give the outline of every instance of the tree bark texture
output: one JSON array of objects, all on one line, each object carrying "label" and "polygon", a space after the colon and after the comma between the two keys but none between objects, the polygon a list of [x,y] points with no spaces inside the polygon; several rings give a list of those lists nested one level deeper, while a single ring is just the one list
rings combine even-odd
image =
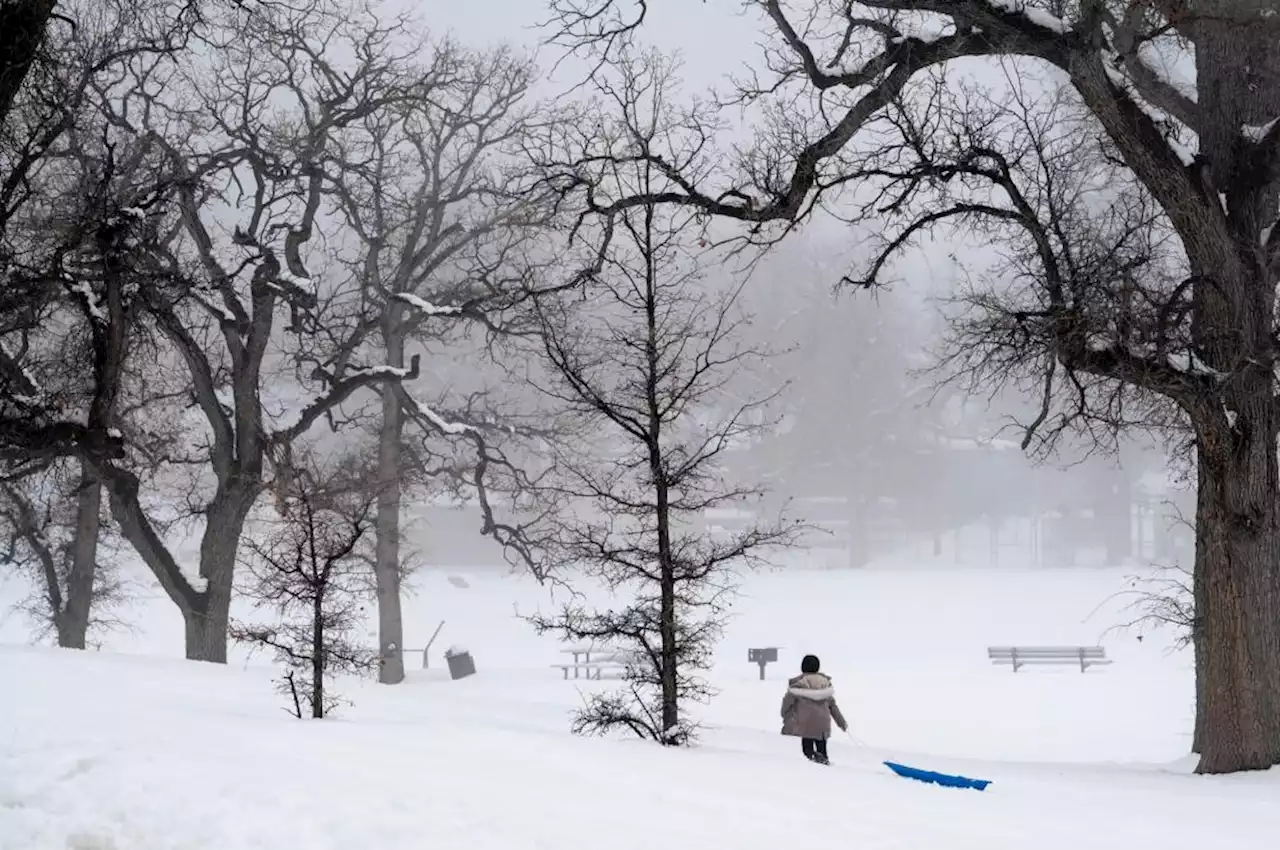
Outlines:
[{"label": "tree bark texture", "polygon": [[207,526],[201,543],[200,576],[207,582],[200,603],[183,612],[186,623],[186,655],[188,659],[225,664],[227,657],[227,635],[238,546],[248,514],[257,498],[257,486],[247,489],[235,488],[216,498],[207,518]]},{"label": "tree bark texture", "polygon": [[324,665],[325,656],[324,635],[324,609],[325,589],[321,587],[316,590],[313,601],[311,662],[312,688],[311,706],[313,719],[321,719],[324,715]]},{"label": "tree bark texture", "polygon": [[76,497],[76,524],[70,562],[66,580],[66,593],[64,607],[59,613],[56,625],[59,645],[68,648],[84,649],[92,610],[101,524],[102,496],[102,480],[91,465],[82,461],[81,475]]},{"label": "tree bark texture", "polygon": [[1280,206],[1277,182],[1252,172],[1252,146],[1241,145],[1241,128],[1280,118],[1280,42],[1273,27],[1242,24],[1239,16],[1277,4],[1260,0],[1201,0],[1195,6],[1201,17],[1194,23],[1200,115],[1200,147],[1212,185],[1222,193],[1231,239],[1184,239],[1194,273],[1213,283],[1197,288],[1193,332],[1210,365],[1232,375],[1223,390],[1224,421],[1215,409],[1194,417],[1199,473],[1195,583],[1198,705],[1194,743],[1200,753],[1199,773],[1218,773],[1280,765],[1280,474],[1276,460],[1280,413],[1276,398],[1274,346],[1276,275],[1259,247],[1261,234]]},{"label": "tree bark texture", "polygon": [[110,466],[97,469],[106,479],[112,512],[123,534],[158,579],[162,588],[179,609],[184,619],[186,659],[225,664],[227,656],[227,633],[238,544],[247,516],[259,493],[259,483],[253,479],[243,486],[220,489],[208,509],[200,553],[200,575],[206,587],[196,590],[148,520],[138,498],[139,483],[136,476]]},{"label": "tree bark texture", "polygon": [[664,733],[677,729],[679,722],[678,665],[680,661],[677,626],[675,565],[671,542],[669,499],[666,484],[660,481],[657,490],[657,514],[661,577],[660,592],[660,632],[662,728]]},{"label": "tree bark texture", "polygon": [[56,0],[6,0],[0,3],[0,122],[6,117],[43,41],[46,28],[56,5]]},{"label": "tree bark texture", "polygon": [[[1280,493],[1276,457],[1276,415],[1261,409],[1251,426],[1258,432],[1235,435],[1230,448],[1203,444],[1198,451],[1200,490],[1198,497],[1195,583],[1197,713],[1193,745],[1201,755],[1199,772],[1216,773],[1247,769],[1266,769],[1280,762],[1280,616]],[[1275,406],[1268,393],[1258,408]]]},{"label": "tree bark texture", "polygon": [[[402,453],[401,446],[404,424],[402,407],[395,386],[389,384],[381,387],[382,416],[379,432],[376,515],[375,576],[379,629],[379,681],[384,684],[402,683],[405,675],[401,589],[400,540],[400,516],[402,493],[400,466]],[[404,338],[389,328],[386,338],[387,365],[400,368],[404,361]]]}]

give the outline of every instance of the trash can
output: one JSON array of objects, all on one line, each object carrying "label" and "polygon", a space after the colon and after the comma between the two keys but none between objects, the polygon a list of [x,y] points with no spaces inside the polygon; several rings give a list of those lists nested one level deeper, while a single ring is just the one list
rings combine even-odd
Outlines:
[{"label": "trash can", "polygon": [[473,658],[467,650],[455,646],[446,651],[445,656],[451,679],[456,680],[476,674],[476,670]]}]

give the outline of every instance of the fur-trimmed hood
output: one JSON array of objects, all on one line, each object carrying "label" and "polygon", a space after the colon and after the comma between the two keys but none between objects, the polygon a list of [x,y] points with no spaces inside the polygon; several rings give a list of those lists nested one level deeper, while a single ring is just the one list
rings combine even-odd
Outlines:
[{"label": "fur-trimmed hood", "polygon": [[795,677],[789,681],[788,692],[798,698],[820,701],[833,698],[834,690],[831,678],[823,673],[808,673]]}]

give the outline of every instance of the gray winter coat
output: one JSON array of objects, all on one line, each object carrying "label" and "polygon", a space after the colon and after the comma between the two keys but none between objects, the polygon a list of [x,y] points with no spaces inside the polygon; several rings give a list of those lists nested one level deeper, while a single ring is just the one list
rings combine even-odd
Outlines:
[{"label": "gray winter coat", "polygon": [[842,731],[847,729],[847,724],[835,700],[831,678],[822,673],[810,673],[791,679],[781,706],[781,715],[783,719],[782,735],[816,739],[830,738],[832,717]]}]

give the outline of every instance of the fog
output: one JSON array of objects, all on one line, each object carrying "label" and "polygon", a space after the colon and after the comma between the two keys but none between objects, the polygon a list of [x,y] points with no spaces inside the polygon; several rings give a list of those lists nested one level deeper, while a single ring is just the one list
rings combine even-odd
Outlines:
[{"label": "fog", "polygon": [[[1035,388],[975,389],[951,379],[941,364],[949,298],[973,275],[983,275],[1001,251],[963,239],[924,236],[893,261],[891,286],[871,292],[840,286],[841,275],[870,255],[867,224],[848,224],[822,209],[771,249],[729,259],[712,276],[746,282],[741,299],[753,328],[775,353],[767,370],[755,375],[757,391],[779,390],[768,431],[726,457],[725,470],[737,478],[762,480],[770,493],[764,502],[708,516],[708,527],[732,530],[762,512],[780,510],[813,526],[804,539],[815,567],[992,565],[1006,567],[1082,567],[1123,563],[1190,564],[1193,499],[1185,458],[1158,436],[1128,434],[1102,445],[1092,436],[1067,433],[1049,451],[1021,446],[1026,426],[1037,414]],[[654,3],[643,31],[644,43],[679,58],[683,95],[727,90],[731,77],[759,67],[762,22],[736,2],[716,0],[702,3]],[[570,100],[587,96],[582,85],[589,64],[547,43],[546,10],[523,0],[483,0],[467,4],[409,4],[432,29],[473,45],[516,45],[535,54],[545,72],[536,89],[541,97]],[[493,563],[494,546],[471,533],[480,520],[473,508],[421,506],[426,561],[482,567]],[[747,142],[753,130],[742,112],[718,139],[725,146]],[[998,82],[1005,72],[984,62],[972,72]]]},{"label": "fog", "polygon": [[[816,566],[840,568],[974,565],[1064,567],[1141,562],[1185,565],[1189,558],[1187,468],[1177,428],[1149,435],[1086,426],[1054,428],[1051,440],[1027,430],[1042,415],[1039,385],[1024,375],[970,382],[958,364],[955,326],[964,314],[962,295],[981,287],[1010,292],[1018,280],[1010,246],[945,229],[918,233],[893,252],[872,289],[851,281],[887,244],[886,223],[854,212],[876,202],[870,180],[830,193],[793,228],[750,228],[716,217],[691,218],[681,262],[689,264],[689,291],[715,298],[733,292],[734,345],[769,355],[727,370],[722,382],[683,411],[678,426],[686,436],[750,411],[714,461],[715,473],[748,497],[700,511],[701,530],[727,537],[759,520],[780,515],[805,527],[795,542]],[[489,494],[496,509],[528,518],[546,509],[515,494],[514,479],[545,474],[562,461],[533,433],[568,428],[583,448],[615,463],[626,451],[608,435],[565,420],[561,396],[547,393],[546,347],[528,335],[494,336],[479,322],[450,324],[433,316],[409,336],[395,370],[418,358],[409,407],[429,434],[412,442],[413,463],[432,470],[406,487],[403,540],[415,566],[505,568],[502,545],[477,533],[485,524],[475,489],[467,423],[484,422],[509,469]],[[588,80],[593,63],[549,43],[544,4],[525,0],[486,0],[465,4],[390,0],[374,6],[383,21],[405,11],[430,35],[398,33],[398,48],[426,66],[446,39],[459,47],[533,58],[537,68],[521,100],[523,137],[495,149],[485,168],[519,171],[551,148],[583,154],[596,142],[588,122],[608,126],[611,93]],[[352,223],[382,202],[390,209],[413,207],[415,168],[396,159],[406,182],[318,193],[314,240],[301,251],[330,318],[329,339],[296,340],[294,326],[273,328],[261,389],[264,429],[292,428],[316,399],[316,382],[333,363],[323,346],[342,343],[360,354],[362,369],[386,369],[386,353],[359,341],[386,329],[375,321],[359,332],[359,270],[372,254],[410,238],[404,222],[373,238]],[[766,66],[767,21],[737,1],[654,3],[640,37],[643,47],[679,66],[663,95],[674,114],[720,102]],[[475,243],[474,254],[439,253],[423,310],[449,313],[485,263],[494,277],[508,249],[545,285],[589,264],[603,231],[588,215],[572,227],[570,215],[530,243]],[[749,153],[764,125],[808,141],[828,120],[823,108],[796,100],[793,119],[756,103],[717,108],[699,156],[689,160],[708,185],[732,188],[735,167],[777,168]],[[374,391],[345,394],[297,444],[322,455],[371,454],[381,402]],[[179,537],[203,525],[206,513],[192,493],[216,493],[215,476],[198,464],[171,464],[154,472],[157,493],[145,495],[149,511]],[[240,184],[249,169],[237,164],[202,204],[216,253],[235,255],[251,193]],[[952,84],[1021,89],[1033,100],[1055,91],[1059,81],[1029,63],[956,62]],[[265,233],[283,232],[303,190],[287,176],[269,196]],[[304,111],[276,90],[253,106],[287,138]],[[495,209],[467,200],[435,224],[484,232]],[[217,51],[198,46],[188,98],[219,80]],[[175,406],[171,421],[204,447],[209,429],[195,403]],[[360,60],[352,43],[328,44],[323,60],[344,69]],[[619,317],[568,305],[580,327],[605,327]],[[376,149],[367,126],[341,142],[355,152]],[[206,129],[182,140],[196,149],[228,130]],[[170,349],[159,360],[180,374],[179,357]],[[223,372],[232,354],[210,357]],[[174,107],[175,122],[198,113]],[[537,167],[554,173],[554,157]]]}]

